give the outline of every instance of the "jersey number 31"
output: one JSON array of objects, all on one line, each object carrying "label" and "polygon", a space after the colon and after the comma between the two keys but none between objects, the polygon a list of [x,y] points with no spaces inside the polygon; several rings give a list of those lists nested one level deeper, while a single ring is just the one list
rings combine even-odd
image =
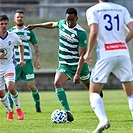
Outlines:
[{"label": "jersey number 31", "polygon": [[105,29],[109,31],[111,31],[113,28],[113,22],[112,21],[113,19],[116,20],[116,27],[118,32],[119,30],[119,15],[117,14],[116,16],[112,17],[111,15],[107,14],[105,14],[103,18],[103,19],[108,21],[106,22],[110,25],[106,26],[105,25]]}]

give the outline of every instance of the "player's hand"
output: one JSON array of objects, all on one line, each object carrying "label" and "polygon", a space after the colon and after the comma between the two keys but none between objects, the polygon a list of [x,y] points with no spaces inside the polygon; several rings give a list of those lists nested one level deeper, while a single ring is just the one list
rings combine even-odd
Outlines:
[{"label": "player's hand", "polygon": [[0,52],[0,59],[3,59],[4,57],[4,53],[2,52]]},{"label": "player's hand", "polygon": [[34,65],[35,69],[39,70],[41,67],[39,59],[36,59],[34,63]]},{"label": "player's hand", "polygon": [[89,64],[93,61],[92,60],[90,54],[88,52],[83,56],[85,57],[83,57],[85,61]]},{"label": "player's hand", "polygon": [[78,84],[80,84],[80,74],[78,74],[76,73],[73,78],[73,81],[75,85]]},{"label": "player's hand", "polygon": [[29,24],[26,29],[29,30],[31,30],[35,28],[35,26],[30,24]]},{"label": "player's hand", "polygon": [[20,60],[20,66],[21,68],[25,66],[25,62]]}]

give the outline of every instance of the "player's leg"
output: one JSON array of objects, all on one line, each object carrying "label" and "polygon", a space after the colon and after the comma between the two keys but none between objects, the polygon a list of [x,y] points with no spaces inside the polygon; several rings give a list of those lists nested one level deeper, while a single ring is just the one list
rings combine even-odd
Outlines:
[{"label": "player's leg", "polygon": [[[81,81],[84,85],[85,86],[89,89],[90,79],[90,69],[88,65],[86,64],[88,63],[84,63],[83,67],[81,71],[80,78]],[[102,97],[103,97],[103,93],[101,90],[100,95]]]},{"label": "player's leg", "polygon": [[31,92],[34,102],[35,108],[36,108],[36,112],[39,113],[41,112],[40,101],[40,97],[39,92],[34,82],[35,78],[33,68],[32,61],[29,61],[25,63],[27,64],[22,68],[21,76],[21,80],[25,82],[26,82],[26,83],[28,87]]},{"label": "player's leg", "polygon": [[90,103],[92,108],[94,112],[98,118],[99,119],[99,123],[97,127],[94,132],[94,133],[101,132],[105,129],[109,128],[110,126],[110,125],[107,118],[104,108],[104,106],[103,99],[99,96],[101,95],[99,95],[102,90],[102,89],[104,85],[107,81],[109,76],[117,62],[117,58],[111,57],[113,58],[109,58],[102,60],[98,60],[96,63],[94,68],[92,69],[90,81],[90,85],[89,89],[90,93]]},{"label": "player's leg", "polygon": [[[17,85],[17,81],[20,79],[18,78],[22,78],[21,77],[22,68],[20,68],[20,65],[17,65],[15,69],[16,69],[16,73],[15,80],[16,84],[15,82],[15,89]],[[11,97],[10,91],[8,91],[7,96],[9,100],[11,108],[13,108],[14,104],[14,103]]]},{"label": "player's leg", "polygon": [[10,91],[8,91],[7,96],[9,100],[11,108],[13,109],[13,101],[11,97]]},{"label": "player's leg", "polygon": [[15,88],[15,70],[14,65],[10,65],[6,70],[4,77],[5,77],[6,85],[9,92],[10,90],[11,96],[11,97],[15,105],[18,116],[18,119],[21,120],[24,118],[24,114],[21,109],[20,106],[19,96],[17,90]]},{"label": "player's leg", "polygon": [[61,73],[56,73],[54,83],[56,94],[60,102],[64,109],[64,110],[68,111],[66,110],[70,110],[70,108],[68,103],[67,98],[65,91],[63,87],[64,83],[70,78],[66,75]]},{"label": "player's leg", "polygon": [[59,67],[56,72],[54,83],[56,94],[60,102],[67,114],[67,120],[70,121],[70,122],[74,120],[74,119],[70,111],[69,102],[68,104],[67,96],[63,87],[63,86],[67,80],[69,80],[72,75],[69,71],[69,68],[63,65],[62,67],[62,65],[60,66]]},{"label": "player's leg", "polygon": [[6,83],[8,91],[10,91],[11,97],[15,105],[17,114],[18,114],[18,119],[21,120],[24,118],[24,114],[21,109],[20,104],[19,97],[18,93],[14,87],[15,85],[15,83],[11,81],[10,81]]},{"label": "player's leg", "polygon": [[58,97],[58,99],[63,107],[67,114],[67,120],[71,122],[75,119],[74,118],[71,112],[70,111],[69,102],[68,104],[67,96],[64,89],[63,88],[64,83],[70,78],[65,74],[60,73],[56,73],[55,78],[54,84],[57,97]]},{"label": "player's leg", "polygon": [[67,98],[65,91],[63,87],[63,85],[64,85],[66,81],[70,79],[72,75],[70,72],[69,67],[68,65],[60,65],[56,71],[56,73],[54,83],[56,94],[58,98],[64,109],[64,110],[69,111],[70,111],[70,109]]},{"label": "player's leg", "polygon": [[132,83],[130,82],[123,82],[122,85],[125,92],[126,93],[129,105],[129,108],[131,112],[132,116],[133,119],[133,94]]},{"label": "player's leg", "polygon": [[90,95],[90,100],[92,108],[94,111],[96,115],[97,116],[98,116],[100,122],[105,121],[103,120],[107,120],[106,115],[104,110],[104,106],[102,98],[99,96],[98,96],[102,89],[104,85],[105,84],[102,84],[90,82],[90,91],[89,89]]},{"label": "player's leg", "polygon": [[67,98],[65,91],[63,87],[64,83],[70,78],[65,74],[60,73],[56,73],[54,83],[56,94],[60,102],[64,109],[65,110],[67,111],[70,110],[70,109]]},{"label": "player's leg", "polygon": [[36,87],[34,82],[28,82],[26,83],[32,94],[32,98],[33,97],[36,110],[37,113],[40,113],[41,112],[40,101],[40,96],[37,88]]},{"label": "player's leg", "polygon": [[12,108],[11,109],[10,104],[5,91],[5,84],[4,75],[1,70],[0,75],[0,97],[1,101],[0,99],[1,102],[7,110],[8,113],[7,118],[9,120],[13,120],[14,118],[14,116]]},{"label": "player's leg", "polygon": [[1,102],[7,110],[7,120],[13,120],[14,118],[14,114],[13,110],[10,106],[10,104],[6,94],[5,90],[0,90],[0,94]]},{"label": "player's leg", "polygon": [[120,79],[120,80],[122,84],[122,86],[127,96],[128,101],[130,110],[131,110],[132,118],[133,116],[133,91],[132,86],[133,88],[132,83],[133,79],[132,72],[132,66],[130,58],[129,58],[125,56],[120,56],[119,59],[119,64],[117,65],[118,67],[117,66],[114,72],[113,72],[118,79]]},{"label": "player's leg", "polygon": [[[84,85],[85,86],[89,89],[90,81],[85,81],[81,80],[81,81]],[[101,89],[100,95],[102,99],[103,97],[103,91]]]},{"label": "player's leg", "polygon": [[100,133],[105,129],[109,128],[110,126],[110,124],[108,120],[104,109],[104,105],[103,100],[100,96],[101,95],[99,95],[104,85],[105,84],[102,84],[90,82],[90,91],[89,89],[90,93],[90,100],[91,106],[92,108],[99,120],[99,123],[97,127],[93,133],[98,133],[96,132]]}]

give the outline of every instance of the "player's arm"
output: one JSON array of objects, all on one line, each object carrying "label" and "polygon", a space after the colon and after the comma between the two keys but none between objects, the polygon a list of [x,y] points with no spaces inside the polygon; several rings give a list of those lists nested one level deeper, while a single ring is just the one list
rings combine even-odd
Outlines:
[{"label": "player's arm", "polygon": [[37,70],[41,68],[39,55],[39,51],[38,44],[34,44],[35,55],[36,57],[34,64],[35,69],[37,69]]},{"label": "player's arm", "polygon": [[80,47],[79,49],[80,57],[78,62],[78,66],[75,74],[73,80],[73,81],[76,85],[78,83],[79,85],[80,81],[80,73],[82,69],[84,62],[84,58],[83,58],[86,52],[87,47],[86,46],[84,47]]},{"label": "player's arm", "polygon": [[35,54],[35,58],[34,65],[35,69],[37,69],[37,70],[41,68],[39,54],[39,46],[38,46],[36,37],[33,31],[31,29],[30,34],[30,41],[33,45]]},{"label": "player's arm", "polygon": [[31,30],[37,27],[46,28],[48,29],[57,28],[57,22],[44,22],[46,23],[33,24],[29,24],[27,27],[28,30]]},{"label": "player's arm", "polygon": [[20,38],[17,34],[13,33],[14,35],[15,38],[16,36],[16,40],[15,45],[19,46],[18,47],[20,58],[20,67],[23,67],[25,65],[24,58],[24,46],[21,39]]},{"label": "player's arm", "polygon": [[89,64],[91,61],[91,56],[94,45],[95,45],[98,32],[98,24],[94,23],[90,25],[90,30],[88,42],[88,48],[86,54],[84,56],[84,60]]},{"label": "player's arm", "polygon": [[129,30],[129,31],[126,37],[126,43],[128,43],[133,37],[133,22],[131,22],[127,24],[127,26]]}]

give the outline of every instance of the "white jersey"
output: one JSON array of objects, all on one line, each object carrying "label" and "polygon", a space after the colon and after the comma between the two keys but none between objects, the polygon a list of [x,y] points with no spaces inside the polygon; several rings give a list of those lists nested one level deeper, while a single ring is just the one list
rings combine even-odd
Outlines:
[{"label": "white jersey", "polygon": [[15,62],[14,47],[16,45],[22,45],[22,42],[20,38],[18,37],[20,36],[18,36],[14,33],[7,32],[7,34],[3,39],[0,35],[0,52],[3,52],[5,55],[3,59],[0,59],[0,70],[4,69],[3,68],[11,63],[13,63],[15,66],[16,60]]},{"label": "white jersey", "polygon": [[129,57],[129,53],[127,45],[125,41],[124,25],[126,25],[133,20],[130,16],[130,15],[126,8],[120,5],[109,2],[101,2],[93,6],[86,11],[86,14],[88,25],[91,25],[92,23],[96,23],[100,29],[98,32],[97,41],[97,53],[98,59],[102,59],[107,58],[111,56],[115,56],[124,55]]}]

